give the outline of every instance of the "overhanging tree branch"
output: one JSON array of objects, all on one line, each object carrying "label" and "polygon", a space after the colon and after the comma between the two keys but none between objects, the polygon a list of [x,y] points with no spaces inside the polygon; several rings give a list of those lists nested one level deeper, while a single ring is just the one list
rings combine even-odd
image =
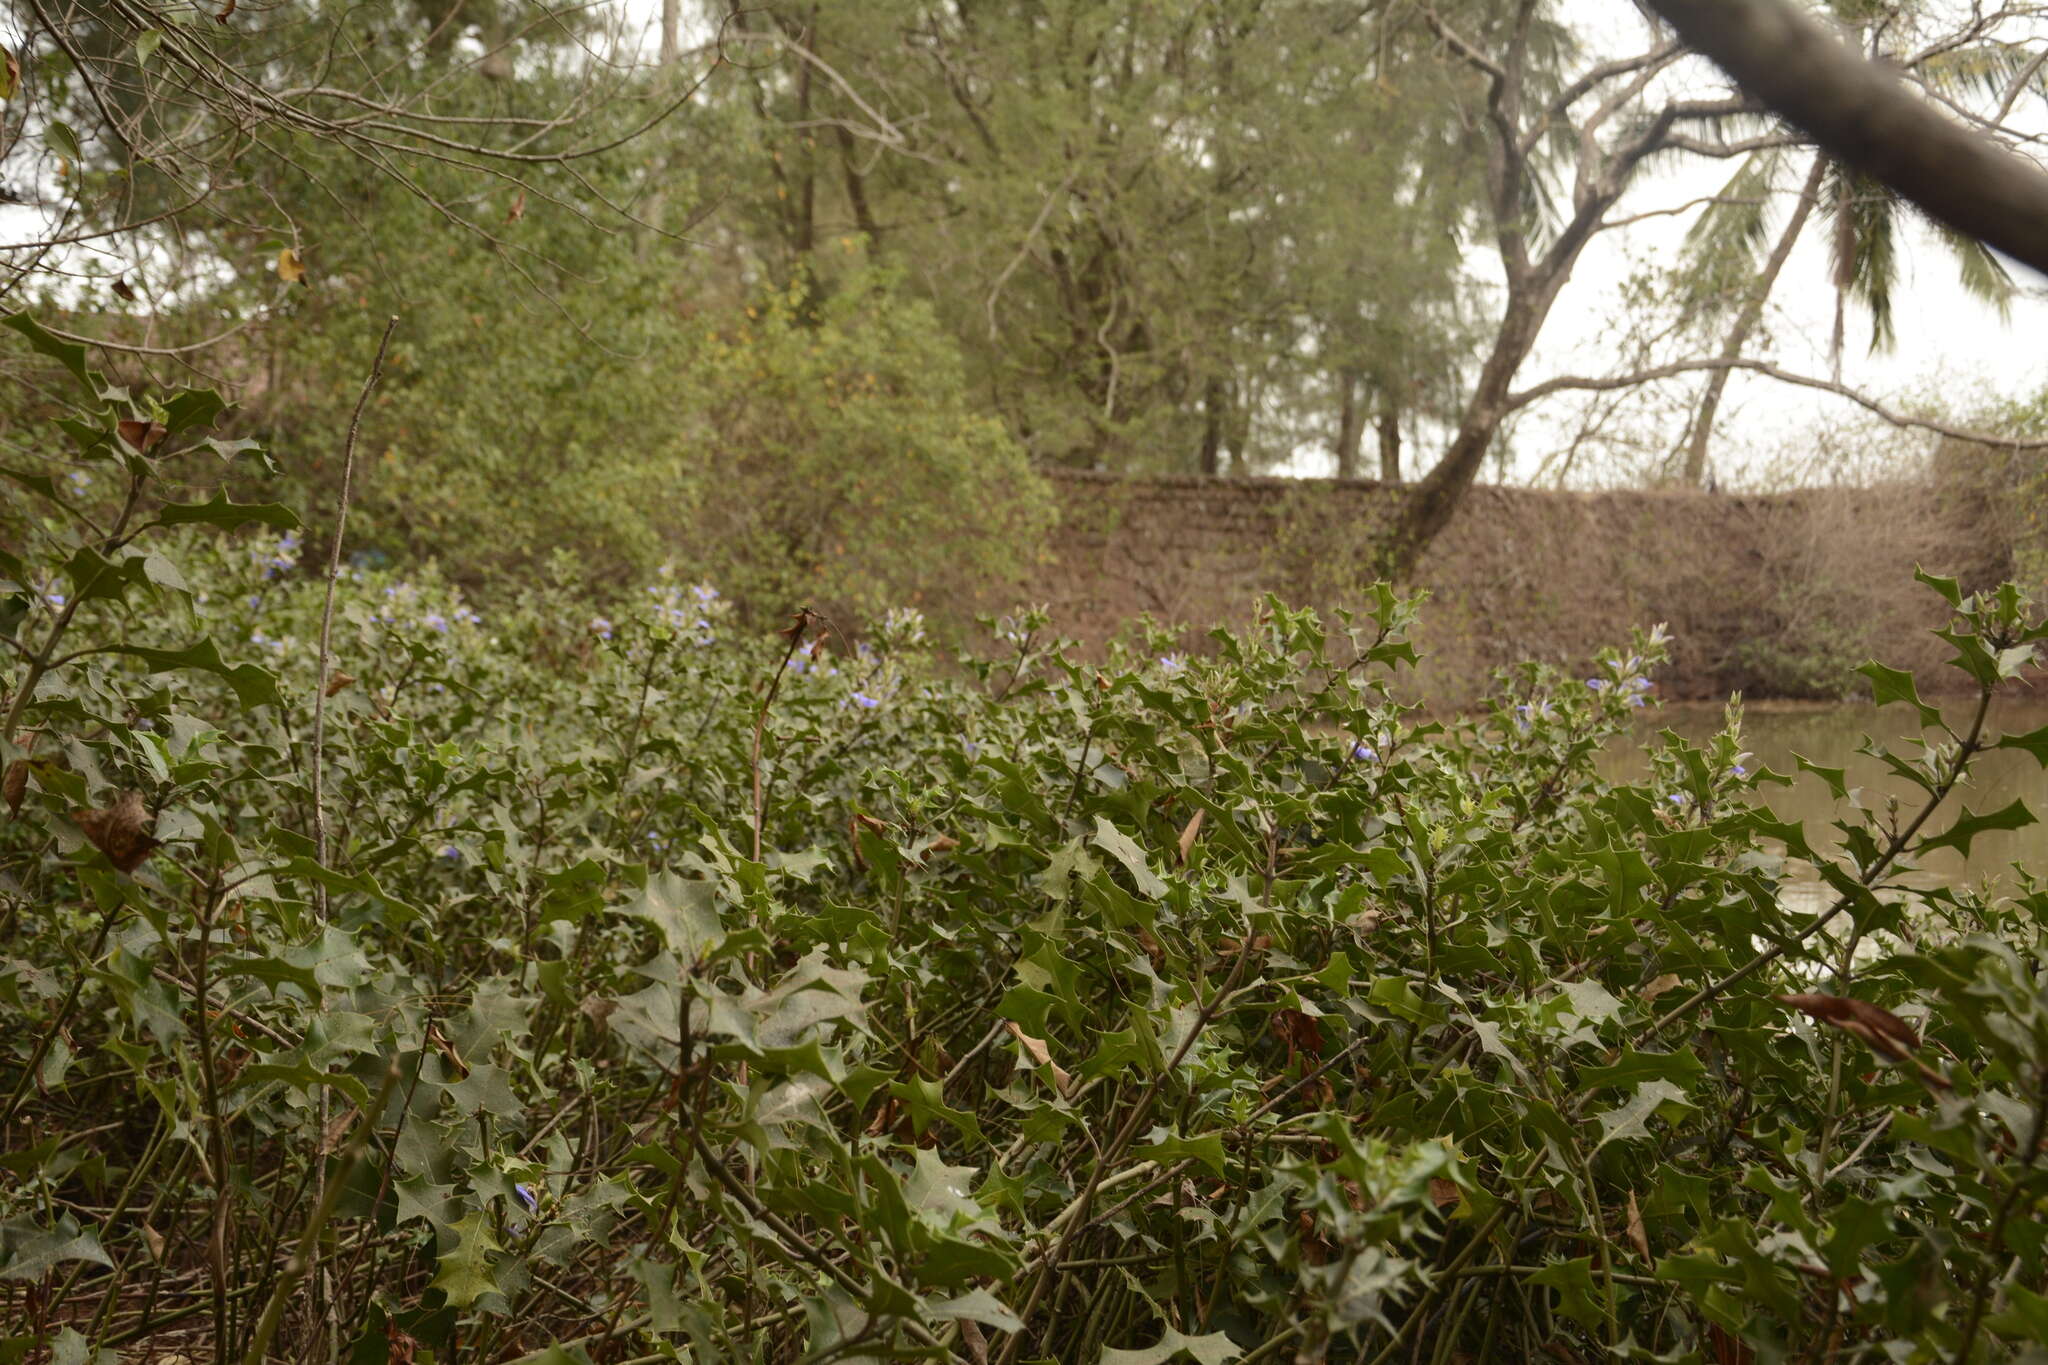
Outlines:
[{"label": "overhanging tree branch", "polygon": [[1717,63],[1743,87],[1815,139],[1831,155],[1863,173],[1884,181],[1932,216],[2033,267],[2048,273],[2048,172],[1949,119],[1913,95],[1892,73],[1866,60],[1782,0],[1645,0],[1688,44]]},{"label": "overhanging tree branch", "polygon": [[2022,439],[1956,427],[1938,420],[1915,417],[1899,412],[1849,386],[1825,379],[1785,370],[1769,362],[1740,357],[1715,357],[1686,360],[1609,377],[1559,376],[1508,395],[1504,410],[1510,413],[1554,394],[1568,391],[1595,392],[1622,389],[1693,373],[1719,371],[1742,371],[1758,374],[1789,385],[1812,389],[1838,396],[1867,410],[1894,427],[1927,431],[1969,443],[2008,449],[2041,449],[2039,437]]}]

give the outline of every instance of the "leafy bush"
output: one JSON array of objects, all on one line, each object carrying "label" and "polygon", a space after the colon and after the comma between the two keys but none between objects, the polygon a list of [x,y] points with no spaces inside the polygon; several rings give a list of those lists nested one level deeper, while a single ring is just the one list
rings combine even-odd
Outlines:
[{"label": "leafy bush", "polygon": [[[943,669],[899,612],[867,650],[828,649],[808,613],[777,638],[741,629],[722,597],[677,569],[604,618],[547,580],[483,614],[436,582],[343,574],[328,672],[320,653],[325,583],[301,571],[286,511],[175,500],[215,405],[105,391],[77,354],[44,337],[90,394],[66,432],[76,464],[16,468],[0,625],[9,647],[0,851],[0,1324],[0,1359],[110,1359],[121,1353],[387,1360],[1018,1361],[2013,1359],[2047,1342],[2039,1153],[2048,1128],[2048,892],[2028,881],[2009,899],[1898,884],[1915,855],[2029,821],[2025,807],[1948,816],[1973,754],[1999,743],[2048,759],[2048,733],[1996,738],[1984,717],[2044,634],[2017,590],[1968,597],[1942,578],[1956,662],[1980,698],[1971,725],[1952,731],[1903,673],[1867,668],[1880,700],[1914,709],[1926,736],[1886,760],[1928,794],[1918,811],[1845,807],[1839,860],[1755,805],[1738,715],[1704,748],[1664,735],[1642,785],[1604,783],[1593,762],[1645,705],[1665,642],[1653,632],[1576,678],[1523,667],[1482,714],[1433,723],[1387,700],[1414,608],[1383,588],[1334,627],[1276,604],[1201,660],[1134,649],[1079,663],[1035,613],[995,621],[992,654]],[[1821,863],[1826,908],[1787,895],[1786,854]],[[266,523],[257,539],[187,542],[184,522]],[[126,490],[106,508],[72,496],[70,472]]]}]

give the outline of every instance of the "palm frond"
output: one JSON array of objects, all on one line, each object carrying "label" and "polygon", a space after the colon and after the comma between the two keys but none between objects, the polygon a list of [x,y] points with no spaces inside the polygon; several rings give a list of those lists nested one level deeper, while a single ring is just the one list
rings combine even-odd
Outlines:
[{"label": "palm frond", "polygon": [[[1988,42],[1942,51],[1919,63],[1910,73],[1912,79],[1937,92],[1955,98],[1978,97],[1995,100],[2003,97],[2008,85],[2032,64],[2039,50],[2024,44]],[[2030,83],[2037,90],[2048,89],[2039,71]]]},{"label": "palm frond", "polygon": [[1975,239],[1933,220],[1928,220],[1955,257],[1958,265],[1960,282],[1971,295],[1994,305],[1998,310],[2002,321],[2010,322],[2011,302],[2018,288],[2003,264],[1995,254]]}]

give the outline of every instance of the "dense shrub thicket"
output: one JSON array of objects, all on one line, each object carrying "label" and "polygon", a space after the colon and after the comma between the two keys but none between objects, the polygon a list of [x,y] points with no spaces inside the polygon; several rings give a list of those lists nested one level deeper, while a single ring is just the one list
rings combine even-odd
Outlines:
[{"label": "dense shrub thicket", "polygon": [[[1973,597],[1934,577],[1975,703],[1954,726],[1900,672],[1866,669],[1881,700],[1916,710],[1925,738],[1883,754],[1926,802],[1866,811],[1844,790],[1838,854],[1756,805],[1736,707],[1708,746],[1660,737],[1641,785],[1602,782],[1595,755],[1635,734],[1665,642],[1652,632],[1570,677],[1533,665],[1506,676],[1483,713],[1432,722],[1388,700],[1415,608],[1382,588],[1334,624],[1277,605],[1197,659],[1139,645],[1082,663],[1030,612],[995,622],[992,650],[959,666],[932,658],[906,611],[854,646],[806,610],[778,637],[742,631],[715,588],[670,570],[603,617],[545,581],[483,612],[436,582],[344,569],[323,675],[323,575],[308,572],[292,513],[176,494],[208,449],[211,397],[109,392],[74,350],[40,337],[92,396],[38,464],[7,468],[0,635],[7,645],[0,885],[0,1359],[947,1361],[2008,1360],[2048,1343],[2039,1152],[2048,1129],[2047,894],[1902,886],[1913,857],[2032,817],[1961,805],[1970,756],[1995,743],[2048,757],[2048,732],[1998,738],[1985,717],[2046,633],[2015,589]],[[1820,863],[1826,912],[1784,896],[1791,856]]]}]

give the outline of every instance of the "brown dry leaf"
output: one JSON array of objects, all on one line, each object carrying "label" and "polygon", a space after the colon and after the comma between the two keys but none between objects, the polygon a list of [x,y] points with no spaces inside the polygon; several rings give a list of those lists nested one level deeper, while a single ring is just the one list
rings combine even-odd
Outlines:
[{"label": "brown dry leaf", "polygon": [[20,758],[7,765],[4,775],[0,775],[0,801],[4,801],[8,809],[10,819],[17,817],[25,796],[29,771],[28,759]]},{"label": "brown dry leaf", "polygon": [[1300,1052],[1319,1059],[1324,1055],[1324,1042],[1318,1019],[1291,1008],[1282,1008],[1273,1015],[1270,1022],[1272,1032],[1286,1042],[1291,1052]]},{"label": "brown dry leaf", "polygon": [[223,7],[213,15],[218,23],[226,24],[236,11],[238,4],[238,0],[224,0]]},{"label": "brown dry leaf", "polygon": [[111,286],[112,292],[123,301],[134,302],[138,297],[135,290],[122,278],[117,278]]},{"label": "brown dry leaf", "polygon": [[617,1001],[601,997],[593,993],[586,995],[578,1005],[578,1011],[585,1017],[601,1032],[607,1030],[609,1018],[619,1007]]},{"label": "brown dry leaf", "polygon": [[124,442],[138,451],[148,453],[165,439],[167,431],[163,424],[123,418],[117,425],[118,433]]},{"label": "brown dry leaf", "polygon": [[1045,1041],[1026,1034],[1016,1022],[1007,1021],[1006,1028],[1037,1066],[1051,1066],[1057,1090],[1064,1094],[1070,1090],[1071,1075],[1052,1060],[1048,1045]]},{"label": "brown dry leaf", "polygon": [[12,51],[0,50],[0,58],[4,58],[4,62],[0,62],[0,103],[11,99],[20,87],[21,71],[19,60]]},{"label": "brown dry leaf", "polygon": [[1430,1196],[1435,1207],[1442,1209],[1454,1207],[1462,1202],[1462,1193],[1455,1182],[1445,1177],[1431,1177],[1429,1184]]},{"label": "brown dry leaf", "polygon": [[161,1263],[166,1240],[155,1228],[146,1222],[140,1227],[146,1247],[152,1260]]},{"label": "brown dry leaf", "polygon": [[1650,1002],[1681,985],[1681,978],[1676,973],[1665,973],[1645,985],[1638,993],[1643,1001]]},{"label": "brown dry leaf", "polygon": [[1179,860],[1182,865],[1187,864],[1191,849],[1201,829],[1206,811],[1198,808],[1189,820],[1180,834],[1178,844]]},{"label": "brown dry leaf", "polygon": [[324,691],[326,696],[331,698],[358,680],[352,675],[337,670],[330,677]]},{"label": "brown dry leaf", "polygon": [[122,794],[112,805],[102,809],[75,809],[72,818],[93,845],[101,851],[118,870],[130,874],[161,845],[152,835],[156,818],[147,810],[140,792],[130,791]]},{"label": "brown dry leaf", "polygon": [[1626,1199],[1626,1229],[1630,1240],[1638,1253],[1646,1264],[1654,1264],[1648,1242],[1646,1231],[1635,1195],[1631,1190]]},{"label": "brown dry leaf", "polygon": [[[279,251],[275,265],[277,275],[286,284],[304,283],[307,272],[300,256],[295,249],[287,247]],[[229,0],[232,9],[233,0]]]},{"label": "brown dry leaf", "polygon": [[518,192],[508,211],[506,218],[507,222],[518,222],[524,217],[526,210],[526,192],[522,187]]},{"label": "brown dry leaf", "polygon": [[321,1155],[331,1154],[340,1147],[357,1117],[358,1111],[352,1106],[348,1106],[331,1118],[323,1130],[318,1149]]},{"label": "brown dry leaf", "polygon": [[1911,1063],[1927,1083],[1941,1089],[1952,1088],[1948,1079],[1913,1056],[1920,1046],[1920,1039],[1912,1027],[1893,1013],[1869,1002],[1817,993],[1776,996],[1778,1001],[1860,1039],[1888,1061]]}]

